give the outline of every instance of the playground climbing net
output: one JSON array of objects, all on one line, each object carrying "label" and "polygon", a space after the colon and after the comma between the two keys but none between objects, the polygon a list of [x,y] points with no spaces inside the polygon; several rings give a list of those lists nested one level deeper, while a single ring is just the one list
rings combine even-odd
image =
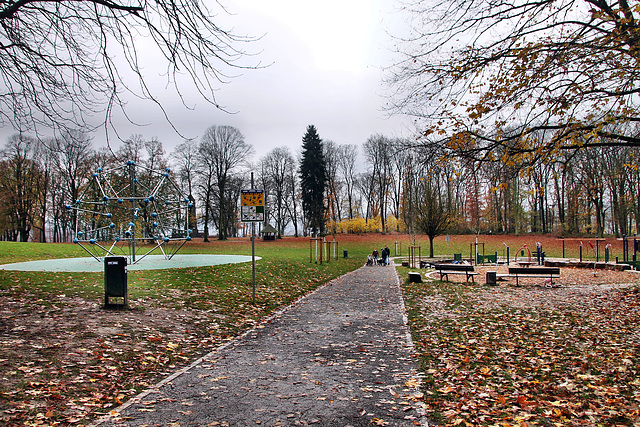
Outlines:
[{"label": "playground climbing net", "polygon": [[191,240],[189,225],[193,205],[171,178],[170,169],[158,171],[141,166],[131,160],[122,165],[109,170],[97,169],[77,200],[65,207],[74,212],[75,228],[74,243],[78,244],[96,260],[102,262],[106,256],[127,256],[130,264],[135,264],[153,252],[160,251],[167,260],[171,259],[187,241]]}]

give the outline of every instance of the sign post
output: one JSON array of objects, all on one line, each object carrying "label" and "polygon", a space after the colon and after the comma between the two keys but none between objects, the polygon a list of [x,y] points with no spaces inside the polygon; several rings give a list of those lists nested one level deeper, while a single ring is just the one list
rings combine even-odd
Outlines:
[{"label": "sign post", "polygon": [[[252,299],[254,305],[255,303],[256,290],[255,279],[255,222],[264,222],[265,201],[264,190],[251,189],[241,190],[241,222],[252,222],[252,234],[251,238],[252,244]],[[253,188],[253,172],[251,175],[251,184]]]}]

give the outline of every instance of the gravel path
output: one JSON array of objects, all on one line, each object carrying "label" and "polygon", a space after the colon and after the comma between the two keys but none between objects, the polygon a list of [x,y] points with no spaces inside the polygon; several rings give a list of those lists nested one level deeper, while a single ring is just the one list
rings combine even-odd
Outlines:
[{"label": "gravel path", "polygon": [[271,426],[316,425],[321,426],[360,426],[381,425],[396,426],[429,425],[420,410],[419,376],[408,329],[396,270],[391,267],[364,267],[331,282],[277,314],[246,334],[212,353],[135,398],[98,423],[102,426],[252,426],[256,425]]}]

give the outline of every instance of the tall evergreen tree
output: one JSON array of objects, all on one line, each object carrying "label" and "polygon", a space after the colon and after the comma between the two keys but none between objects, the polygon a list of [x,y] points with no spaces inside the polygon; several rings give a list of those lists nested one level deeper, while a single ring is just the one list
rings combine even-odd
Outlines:
[{"label": "tall evergreen tree", "polygon": [[327,179],[326,164],[323,152],[323,143],[318,134],[315,126],[309,125],[303,139],[303,148],[300,166],[301,185],[303,212],[313,235],[318,235],[324,233],[324,195]]}]

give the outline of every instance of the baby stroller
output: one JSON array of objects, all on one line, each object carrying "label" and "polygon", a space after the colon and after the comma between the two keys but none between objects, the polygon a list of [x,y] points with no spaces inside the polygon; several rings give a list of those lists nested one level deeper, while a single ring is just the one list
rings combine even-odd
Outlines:
[{"label": "baby stroller", "polygon": [[370,254],[367,259],[366,266],[372,266],[374,265],[374,261],[372,256]]}]

